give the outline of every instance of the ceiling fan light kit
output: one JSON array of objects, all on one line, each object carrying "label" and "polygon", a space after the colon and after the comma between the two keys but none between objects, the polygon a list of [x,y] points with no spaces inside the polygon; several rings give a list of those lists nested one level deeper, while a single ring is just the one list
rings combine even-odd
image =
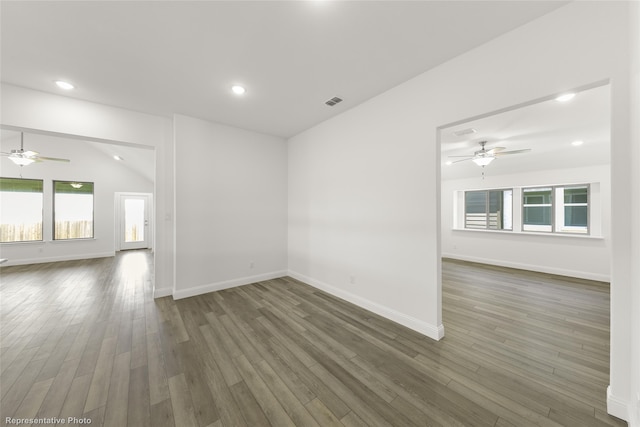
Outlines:
[{"label": "ceiling fan light kit", "polygon": [[490,164],[495,158],[494,156],[488,156],[484,157],[480,157],[472,159],[472,160],[476,165],[481,166],[486,166]]},{"label": "ceiling fan light kit", "polygon": [[7,157],[15,164],[21,166],[26,166],[34,162],[35,162],[35,160],[31,158],[27,157],[23,157],[23,154],[19,153],[16,153],[17,150],[12,150],[12,153]]},{"label": "ceiling fan light kit", "polygon": [[35,162],[40,162],[44,160],[48,160],[64,162],[70,162],[70,159],[48,157],[40,156],[38,152],[27,150],[26,152],[24,149],[24,134],[25,133],[21,132],[20,145],[20,149],[12,149],[10,153],[0,153],[6,157],[10,160],[15,164],[21,166],[27,166]]},{"label": "ceiling fan light kit", "polygon": [[495,158],[505,155],[516,154],[531,151],[531,149],[527,149],[504,151],[506,147],[494,147],[490,149],[485,148],[487,141],[480,141],[481,149],[474,152],[474,155],[458,156],[448,156],[451,157],[463,157],[462,159],[451,162],[456,163],[471,160],[477,165],[483,167],[489,165]]}]

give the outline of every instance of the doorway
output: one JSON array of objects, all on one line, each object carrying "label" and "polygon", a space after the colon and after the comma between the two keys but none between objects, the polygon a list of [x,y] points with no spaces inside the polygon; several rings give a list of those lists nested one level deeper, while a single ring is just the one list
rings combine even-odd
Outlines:
[{"label": "doorway", "polygon": [[152,248],[151,218],[152,194],[146,193],[116,193],[116,199],[115,203],[117,211],[116,233],[119,250],[143,249]]},{"label": "doorway", "polygon": [[610,137],[610,105],[611,89],[606,81],[571,90],[572,98],[552,96],[438,128],[441,157],[441,232],[440,249],[442,257],[606,282],[610,279],[611,194]]},{"label": "doorway", "polygon": [[[606,415],[605,391],[610,383],[609,351],[611,214],[611,89],[607,81],[571,90],[572,97],[550,96],[520,105],[439,127],[438,139],[441,158],[440,179],[440,309],[447,336],[473,348],[473,362],[481,365],[475,372],[492,372],[504,382],[514,384],[525,378],[543,395],[552,396],[558,383],[568,386],[561,394],[587,404],[583,424],[595,413],[600,420],[616,426],[618,421]],[[552,419],[565,409],[556,409],[552,397],[548,417]],[[512,399],[518,393],[510,388],[501,398]],[[600,339],[597,347],[582,342],[590,339]],[[565,364],[564,355],[571,353],[571,367]],[[567,417],[561,424],[577,423]],[[591,362],[595,360],[601,362],[597,368]],[[586,383],[592,395],[587,398]],[[589,318],[588,325],[578,318]]]}]

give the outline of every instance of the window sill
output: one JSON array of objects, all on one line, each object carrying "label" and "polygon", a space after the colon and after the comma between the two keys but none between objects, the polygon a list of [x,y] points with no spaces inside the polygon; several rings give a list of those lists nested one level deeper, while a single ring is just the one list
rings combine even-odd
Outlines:
[{"label": "window sill", "polygon": [[82,239],[78,239],[56,240],[49,240],[31,241],[9,242],[0,242],[0,245],[41,245],[54,243],[52,244],[75,242],[94,241],[98,238],[84,238]]},{"label": "window sill", "polygon": [[0,245],[4,246],[5,245],[12,245],[10,246],[17,245],[43,245],[48,242],[46,242],[43,240],[27,240],[29,241],[21,242],[0,242]]},{"label": "window sill", "polygon": [[76,239],[71,239],[53,240],[46,242],[49,243],[58,244],[61,243],[80,242],[89,241],[93,241],[98,240],[95,238],[80,238]]},{"label": "window sill", "polygon": [[597,240],[604,240],[604,236],[564,233],[540,232],[514,231],[502,230],[492,230],[470,229],[454,228],[451,230],[455,232],[472,233],[485,233],[505,235],[530,236],[539,236],[557,238],[586,239]]}]

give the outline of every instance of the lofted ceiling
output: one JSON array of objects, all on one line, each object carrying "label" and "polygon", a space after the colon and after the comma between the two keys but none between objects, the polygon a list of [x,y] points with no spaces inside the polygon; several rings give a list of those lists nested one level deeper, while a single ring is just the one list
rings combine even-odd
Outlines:
[{"label": "lofted ceiling", "polygon": [[[10,84],[139,111],[166,116],[178,113],[282,137],[290,137],[391,88],[429,69],[564,5],[568,1],[475,1],[67,1],[1,1],[1,80]],[[77,87],[65,93],[52,83],[58,79],[69,81]],[[234,95],[229,88],[239,83],[248,90],[242,97]],[[345,100],[331,108],[324,103],[335,95]]]},{"label": "lofted ceiling", "polygon": [[[553,99],[507,111],[447,128],[441,131],[441,148],[442,180],[481,177],[482,168],[469,160],[447,165],[447,161],[461,160],[457,156],[471,155],[481,148],[480,141],[487,141],[486,148],[503,147],[508,151],[513,150],[532,149],[528,152],[509,155],[497,158],[484,168],[487,175],[505,175],[540,170],[561,169],[610,164],[610,87],[606,85],[578,92],[574,98],[567,102],[560,102]],[[456,137],[456,132],[474,128],[477,132]],[[573,146],[573,141],[584,141],[581,146]]]},{"label": "lofted ceiling", "polygon": [[[153,150],[128,146],[102,143],[42,134],[24,133],[24,149],[37,152],[44,156],[70,159],[70,163],[63,163],[47,161],[22,167],[15,166],[5,155],[1,160],[1,167],[3,176],[11,176],[25,173],[25,177],[37,178],[41,176],[43,168],[61,168],[74,170],[78,165],[98,165],[117,164],[141,176],[151,182],[155,182],[155,155]],[[0,129],[0,148],[3,153],[10,153],[12,149],[20,148],[21,135],[19,131]],[[114,160],[115,154],[123,160],[118,161]],[[78,149],[83,145],[85,149]]]}]

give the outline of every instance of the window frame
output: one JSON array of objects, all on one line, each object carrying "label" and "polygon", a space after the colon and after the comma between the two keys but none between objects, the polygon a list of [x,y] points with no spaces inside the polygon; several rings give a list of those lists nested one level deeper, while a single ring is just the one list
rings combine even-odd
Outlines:
[{"label": "window frame", "polygon": [[[523,186],[521,189],[521,196],[520,201],[522,213],[521,231],[527,233],[539,233],[563,235],[578,236],[590,236],[592,231],[591,216],[592,201],[591,194],[591,183],[579,183],[577,184],[543,185],[544,186]],[[525,230],[525,207],[527,207],[524,202],[525,190],[530,189],[543,189],[546,188],[551,188],[551,201],[550,205],[551,211],[551,230]],[[567,205],[563,198],[557,197],[558,190],[562,189],[564,194],[565,189],[577,188],[586,187],[587,193],[587,199],[586,203],[570,203],[571,206],[582,205],[586,206],[587,223],[585,232],[569,231],[563,230],[564,224],[560,224],[558,212],[561,208],[563,211]],[[563,212],[562,218],[565,218]]]},{"label": "window frame", "polygon": [[[514,210],[513,203],[513,199],[514,189],[512,188],[506,187],[504,188],[496,188],[472,190],[463,190],[463,225],[465,230],[495,231],[502,232],[513,232],[513,214]],[[511,228],[490,228],[490,204],[491,202],[490,193],[493,192],[503,193],[510,190],[511,194],[511,204],[510,208],[512,221]],[[477,227],[468,227],[467,220],[467,193],[485,193],[485,228]],[[503,219],[500,223],[504,224],[504,213],[506,209],[503,202]]]},{"label": "window frame", "polygon": [[[521,199],[520,203],[521,207],[521,230],[524,232],[531,232],[550,233],[554,232],[555,226],[555,207],[554,203],[556,198],[555,195],[555,186],[546,186],[522,187],[521,192]],[[541,207],[550,209],[550,225],[542,224],[544,225],[532,224],[525,224],[525,211],[527,207]],[[551,198],[550,203],[525,204],[525,193],[529,190],[545,190],[549,188]],[[539,228],[536,229],[524,229],[528,225],[532,225]],[[549,227],[549,229],[542,229],[542,227]]]},{"label": "window frame", "polygon": [[37,194],[41,194],[40,228],[40,239],[30,240],[18,240],[6,241],[0,242],[0,244],[9,244],[32,243],[41,243],[45,241],[44,239],[45,235],[44,233],[45,229],[44,224],[44,212],[45,204],[44,179],[38,179],[7,177],[0,177],[0,179],[14,180],[21,181],[31,181],[40,182],[41,192]]},{"label": "window frame", "polygon": [[[51,229],[52,233],[51,238],[53,242],[78,241],[95,239],[95,183],[91,181],[56,180],[52,180],[52,198],[51,202],[52,206],[52,220]],[[56,194],[57,196],[56,187],[56,183],[63,183],[70,184],[74,183],[87,184],[92,184],[92,189],[91,196],[92,196],[91,237],[60,238],[56,238]]]},{"label": "window frame", "polygon": [[[579,235],[591,235],[591,188],[590,184],[567,184],[565,185],[557,186],[558,188],[562,188],[563,190],[575,188],[579,188],[586,187],[586,194],[587,200],[583,203],[571,203],[567,204],[564,200],[563,196],[561,206],[563,212],[562,217],[566,220],[565,210],[564,209],[568,206],[586,206],[586,231],[584,232],[571,231],[561,230],[555,231],[560,234]],[[563,220],[562,224],[558,223],[558,227],[566,227]],[[564,197],[564,191],[563,194]]]}]

